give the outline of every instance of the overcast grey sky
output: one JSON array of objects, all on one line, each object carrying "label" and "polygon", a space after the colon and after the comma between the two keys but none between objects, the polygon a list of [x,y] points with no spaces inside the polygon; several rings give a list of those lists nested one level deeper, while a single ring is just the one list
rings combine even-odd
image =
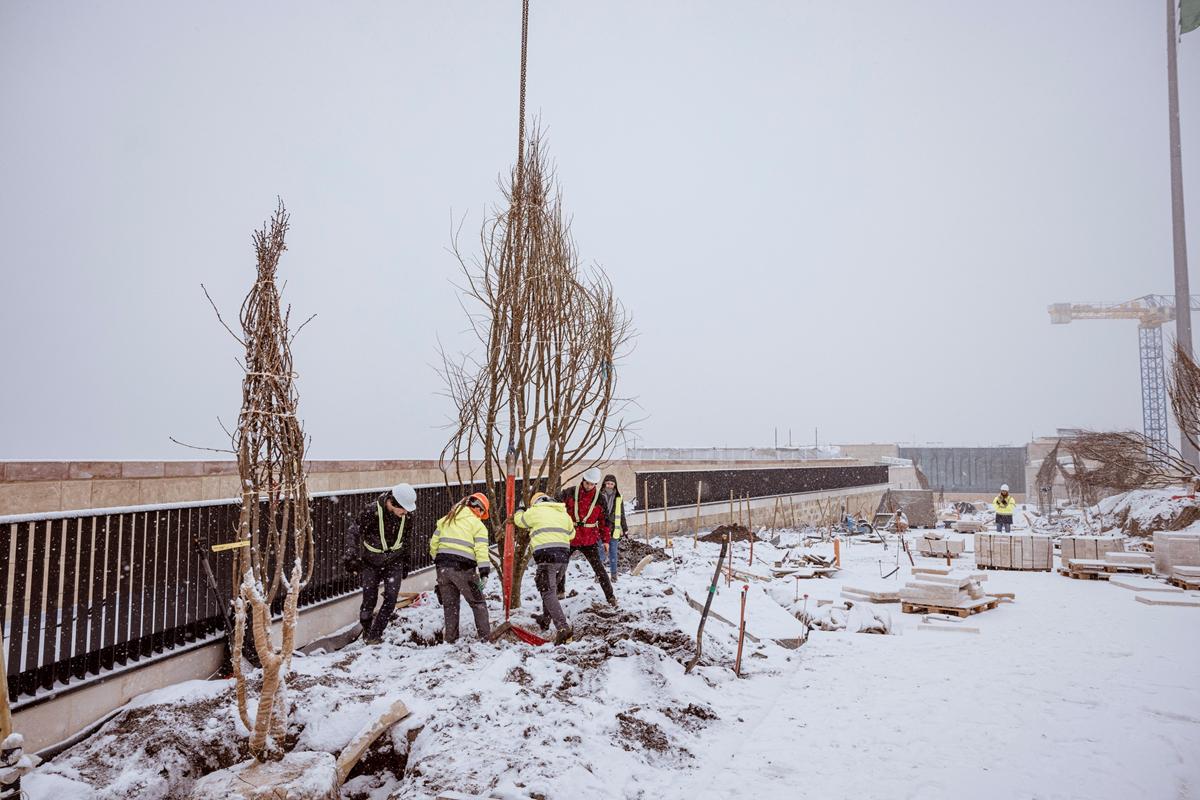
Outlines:
[{"label": "overcast grey sky", "polygon": [[[1136,322],[1087,322],[1051,327],[1045,306],[1056,301],[1113,301],[1172,290],[1163,3],[1158,0],[894,0],[890,2],[532,2],[528,107],[543,117],[582,254],[607,268],[641,330],[637,349],[621,371],[622,387],[642,403],[641,443],[661,446],[770,445],[774,425],[805,441],[889,441],[1020,443],[1060,426],[1141,427]],[[0,398],[0,458],[197,458],[166,437],[222,445],[216,418],[233,419],[240,399],[237,346],[218,325],[199,287],[202,280],[231,319],[254,276],[250,235],[283,196],[294,225],[281,269],[296,317],[318,314],[296,343],[302,406],[314,458],[435,457],[447,412],[435,370],[437,340],[466,345],[448,248],[453,216],[467,214],[467,240],[497,196],[496,177],[515,157],[519,2],[2,2],[0,6],[0,316],[5,378]],[[1200,31],[1180,43],[1183,149],[1192,263],[1200,262]]]}]

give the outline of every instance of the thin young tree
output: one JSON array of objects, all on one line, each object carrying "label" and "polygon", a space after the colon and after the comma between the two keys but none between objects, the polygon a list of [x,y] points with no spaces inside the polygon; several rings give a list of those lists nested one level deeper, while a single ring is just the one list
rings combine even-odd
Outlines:
[{"label": "thin young tree", "polygon": [[[233,664],[240,719],[251,733],[250,752],[258,761],[282,757],[287,714],[287,679],[294,647],[299,594],[312,576],[314,542],[305,468],[306,439],[298,413],[299,402],[291,346],[296,334],[290,327],[290,307],[283,307],[276,279],[279,262],[285,247],[290,218],[281,200],[274,214],[253,236],[257,276],[240,309],[241,336],[226,327],[244,348],[241,412],[231,437],[241,484],[241,504],[236,538],[249,544],[236,550],[235,577]],[[241,656],[248,623],[263,673],[255,714],[250,715],[247,679]],[[277,648],[271,637],[271,607],[283,591],[280,644]]]}]

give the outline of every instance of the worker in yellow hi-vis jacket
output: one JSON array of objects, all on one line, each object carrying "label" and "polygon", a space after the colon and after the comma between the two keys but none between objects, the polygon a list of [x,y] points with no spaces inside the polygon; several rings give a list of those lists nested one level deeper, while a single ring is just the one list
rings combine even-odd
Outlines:
[{"label": "worker in yellow hi-vis jacket", "polygon": [[488,531],[483,522],[489,515],[489,500],[483,493],[474,493],[455,504],[450,511],[436,523],[436,530],[431,539],[429,549],[436,568],[438,597],[442,604],[444,615],[444,641],[451,644],[458,639],[460,598],[465,599],[472,611],[479,637],[486,640],[490,635],[490,622],[482,587],[490,571],[488,552]]},{"label": "worker in yellow hi-vis jacket", "polygon": [[1000,494],[994,498],[992,505],[996,515],[995,520],[997,532],[1011,532],[1014,512],[1016,507],[1015,499],[1009,493],[1009,485],[1003,484],[1000,490]]},{"label": "worker in yellow hi-vis jacket", "polygon": [[533,617],[543,629],[548,629],[552,620],[557,630],[555,644],[563,644],[571,640],[573,632],[561,607],[557,594],[558,577],[565,572],[571,554],[570,543],[575,533],[575,525],[564,504],[544,493],[538,492],[532,496],[529,509],[516,512],[513,518],[513,524],[530,532],[530,545],[536,566],[535,584],[541,596],[543,613]]}]

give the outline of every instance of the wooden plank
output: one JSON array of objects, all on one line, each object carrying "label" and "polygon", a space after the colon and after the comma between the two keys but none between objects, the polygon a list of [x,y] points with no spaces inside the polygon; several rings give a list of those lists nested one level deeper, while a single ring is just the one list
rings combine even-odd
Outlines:
[{"label": "wooden plank", "polygon": [[631,571],[631,575],[640,575],[643,569],[654,560],[652,555],[647,555],[640,560]]},{"label": "wooden plank", "polygon": [[401,701],[397,700],[375,721],[361,730],[343,749],[337,759],[338,781],[339,785],[345,782],[353,768],[362,756],[378,737],[399,721],[410,715],[406,705]]}]

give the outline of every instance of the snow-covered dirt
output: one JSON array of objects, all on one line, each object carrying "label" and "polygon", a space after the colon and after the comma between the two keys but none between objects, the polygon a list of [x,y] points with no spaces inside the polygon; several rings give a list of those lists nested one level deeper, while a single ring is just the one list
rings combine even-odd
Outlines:
[{"label": "snow-covered dirt", "polygon": [[[565,607],[577,630],[576,641],[561,648],[479,643],[464,610],[464,639],[454,645],[437,644],[441,613],[435,602],[404,610],[377,647],[354,644],[341,652],[296,659],[290,697],[295,706],[289,746],[338,752],[374,712],[402,698],[414,713],[373,748],[345,788],[346,798],[429,798],[444,790],[501,798],[964,798],[1200,798],[1200,682],[1200,608],[1146,606],[1128,589],[1046,573],[988,571],[984,589],[1016,593],[1016,600],[953,625],[976,627],[980,633],[918,632],[921,615],[901,614],[897,603],[854,608],[857,620],[886,619],[894,635],[814,631],[800,649],[785,649],[769,640],[789,631],[781,607],[815,616],[822,600],[838,601],[841,586],[895,586],[911,573],[905,557],[896,576],[882,579],[896,564],[895,545],[843,545],[843,571],[835,578],[756,582],[748,597],[749,632],[763,639],[745,646],[742,680],[733,676],[736,628],[709,618],[701,665],[685,676],[699,615],[683,596],[703,602],[719,546],[678,538],[673,560],[651,563],[640,577],[623,574],[616,585],[621,609],[607,607],[585,564],[573,562]],[[229,682],[195,682],[144,698],[95,736],[41,768],[25,782],[31,799],[183,797],[199,774],[244,758]],[[801,537],[785,532],[778,547],[756,543],[754,569],[762,572]],[[721,583],[717,604],[722,617],[735,616],[743,582]],[[534,597],[531,574],[519,619],[529,626]],[[736,544],[736,565],[745,569],[750,546]],[[806,551],[830,557],[833,546],[819,542]],[[945,563],[917,557],[917,565]],[[955,566],[972,566],[970,553]]]}]

